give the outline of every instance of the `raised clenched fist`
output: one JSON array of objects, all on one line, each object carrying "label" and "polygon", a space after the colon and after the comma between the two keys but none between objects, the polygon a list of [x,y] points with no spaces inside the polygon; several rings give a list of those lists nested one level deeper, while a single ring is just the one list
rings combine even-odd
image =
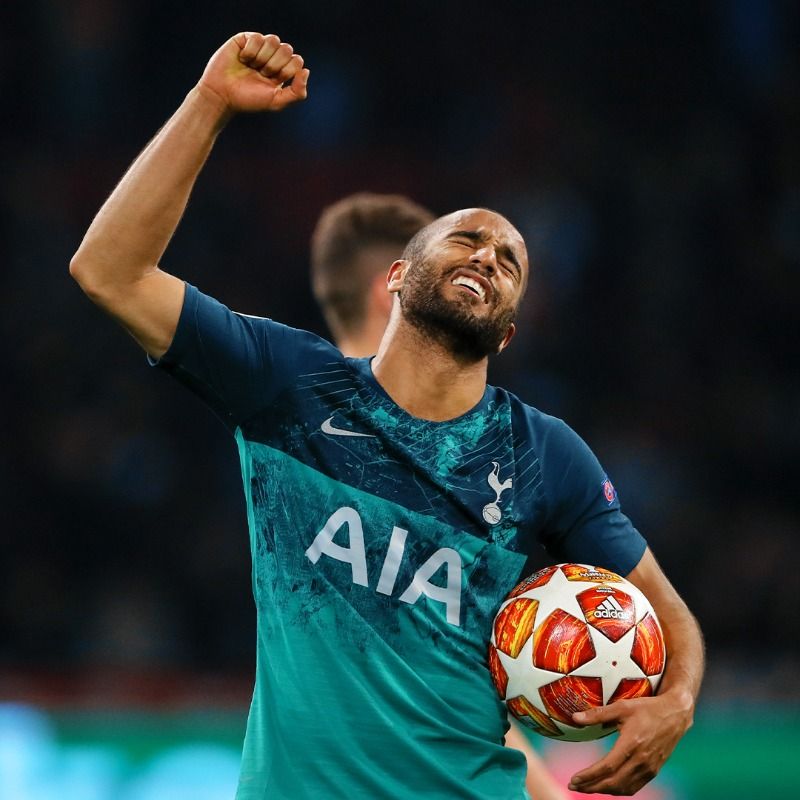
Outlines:
[{"label": "raised clenched fist", "polygon": [[278,111],[292,103],[306,98],[309,70],[305,68],[303,58],[295,53],[291,45],[280,40],[276,35],[242,31],[224,43],[210,59],[198,84],[198,90],[207,95],[215,95],[230,112]]}]

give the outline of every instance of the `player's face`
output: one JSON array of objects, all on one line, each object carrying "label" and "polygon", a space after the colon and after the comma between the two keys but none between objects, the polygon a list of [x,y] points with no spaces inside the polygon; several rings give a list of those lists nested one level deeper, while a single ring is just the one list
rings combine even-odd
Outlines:
[{"label": "player's face", "polygon": [[508,343],[514,330],[513,321],[524,290],[528,267],[526,247],[519,232],[503,217],[482,208],[454,213],[442,219],[419,256],[407,266],[399,293],[401,306],[406,319],[457,354],[476,359],[498,352]]}]

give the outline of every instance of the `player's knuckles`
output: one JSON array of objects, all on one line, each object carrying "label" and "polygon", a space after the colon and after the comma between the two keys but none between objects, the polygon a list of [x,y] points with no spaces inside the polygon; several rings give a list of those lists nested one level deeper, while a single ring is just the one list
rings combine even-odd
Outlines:
[{"label": "player's knuckles", "polygon": [[285,81],[291,79],[302,70],[304,63],[303,59],[299,54],[294,54],[288,63],[283,67],[281,69],[276,77],[281,81]]},{"label": "player's knuckles", "polygon": [[644,732],[638,731],[634,731],[629,733],[625,740],[625,746],[628,752],[628,758],[632,757],[636,752],[642,750],[648,746],[649,738]]},{"label": "player's knuckles", "polygon": [[262,34],[254,32],[244,32],[245,39],[244,44],[240,52],[240,59],[244,61],[252,60],[256,56],[263,44],[264,38]]},{"label": "player's knuckles", "polygon": [[273,34],[264,37],[263,41],[254,59],[254,63],[260,67],[264,67],[274,56],[280,49],[281,46],[279,38]]},{"label": "player's knuckles", "polygon": [[273,75],[279,73],[291,60],[294,53],[292,46],[284,43],[273,54],[266,63],[263,71],[268,71]]},{"label": "player's knuckles", "polygon": [[272,74],[272,78],[278,81],[283,82],[294,76],[295,72],[291,67],[291,61]]},{"label": "player's knuckles", "polygon": [[262,49],[268,50],[270,55],[274,53],[281,45],[281,39],[275,34],[268,34],[263,37]]}]

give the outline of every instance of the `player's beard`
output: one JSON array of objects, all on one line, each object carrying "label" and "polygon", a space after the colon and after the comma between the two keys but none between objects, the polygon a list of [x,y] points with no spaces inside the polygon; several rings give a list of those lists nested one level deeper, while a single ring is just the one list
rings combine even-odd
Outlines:
[{"label": "player's beard", "polygon": [[[492,314],[478,316],[474,313],[473,302],[468,295],[451,299],[445,298],[441,286],[441,280],[431,279],[438,269],[423,260],[411,266],[407,273],[400,295],[400,305],[405,319],[427,338],[442,346],[460,360],[475,362],[497,353],[515,317],[515,309],[508,307],[495,308]],[[449,275],[444,279],[450,281]]]}]

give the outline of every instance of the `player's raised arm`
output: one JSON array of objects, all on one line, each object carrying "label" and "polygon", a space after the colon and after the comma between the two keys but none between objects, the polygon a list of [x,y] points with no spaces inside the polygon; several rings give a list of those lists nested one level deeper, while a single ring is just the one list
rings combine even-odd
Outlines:
[{"label": "player's raised arm", "polygon": [[272,34],[240,33],[228,40],[211,58],[201,78],[172,117],[138,157],[96,215],[70,265],[70,272],[90,298],[118,320],[152,357],[160,357],[168,349],[175,332],[183,300],[184,282],[160,270],[158,265],[183,212],[196,179],[218,135],[231,116],[238,112],[276,111],[305,98],[309,72],[291,46]]}]

